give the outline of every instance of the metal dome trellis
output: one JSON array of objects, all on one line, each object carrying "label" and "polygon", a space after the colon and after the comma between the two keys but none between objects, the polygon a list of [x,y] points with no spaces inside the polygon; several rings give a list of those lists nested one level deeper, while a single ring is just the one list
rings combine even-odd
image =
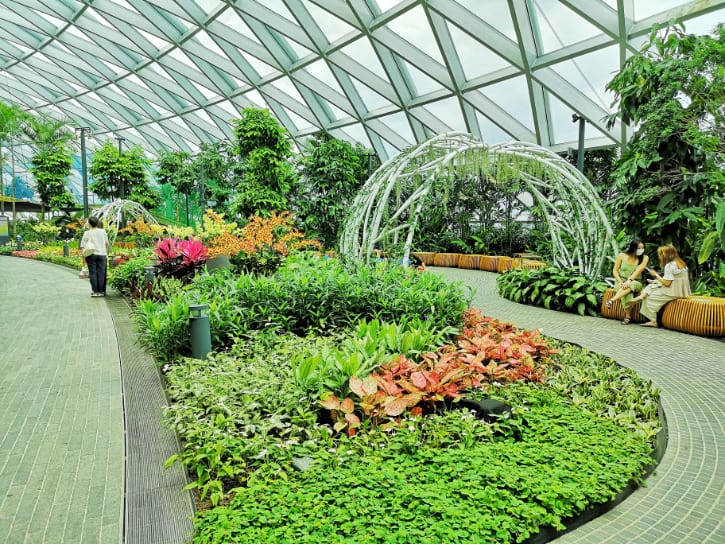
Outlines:
[{"label": "metal dome trellis", "polygon": [[117,199],[105,205],[98,209],[92,211],[91,215],[99,218],[103,224],[109,226],[113,225],[116,229],[109,232],[109,243],[112,247],[119,229],[125,227],[127,221],[131,218],[135,220],[142,218],[146,222],[152,224],[158,224],[158,222],[150,212],[141,205],[134,201],[129,200]]},{"label": "metal dome trellis", "polygon": [[442,194],[447,199],[452,175],[482,176],[497,184],[516,180],[533,198],[533,206],[537,207],[548,228],[554,265],[564,268],[577,268],[589,277],[599,274],[607,257],[617,252],[612,230],[596,192],[588,180],[570,164],[550,150],[534,144],[514,142],[488,146],[470,134],[453,132],[436,136],[384,163],[368,180],[355,198],[341,235],[340,253],[353,258],[367,260],[378,245],[384,245],[397,257],[408,259],[418,218],[428,203],[430,194]]}]

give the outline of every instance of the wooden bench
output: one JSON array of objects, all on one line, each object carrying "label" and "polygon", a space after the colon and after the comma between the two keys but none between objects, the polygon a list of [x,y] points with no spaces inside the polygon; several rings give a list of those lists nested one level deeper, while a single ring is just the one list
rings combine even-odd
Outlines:
[{"label": "wooden bench", "polygon": [[[725,337],[725,298],[702,296],[693,296],[674,300],[666,304],[660,312],[661,325],[665,328],[701,336],[714,337]],[[615,289],[608,289],[603,296],[601,312],[604,317],[619,319],[624,319],[624,310],[619,301],[614,302],[611,309],[606,309],[606,302],[616,293]],[[636,322],[642,322],[648,320],[639,313],[640,304],[638,303],[632,306],[631,321]]]}]

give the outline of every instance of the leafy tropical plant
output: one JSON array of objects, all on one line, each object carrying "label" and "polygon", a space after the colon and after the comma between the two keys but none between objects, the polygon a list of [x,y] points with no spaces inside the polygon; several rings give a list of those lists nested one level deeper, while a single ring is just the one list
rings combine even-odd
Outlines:
[{"label": "leafy tropical plant", "polygon": [[75,205],[77,199],[67,190],[66,181],[70,174],[72,162],[68,145],[73,138],[73,133],[69,130],[66,122],[47,115],[27,116],[23,124],[23,130],[33,143],[35,150],[31,160],[33,165],[31,169],[36,182],[37,191],[43,205],[51,210],[66,210]]},{"label": "leafy tropical plant", "polygon": [[433,350],[452,340],[456,331],[453,327],[437,328],[433,323],[416,318],[410,319],[403,317],[399,323],[384,323],[376,319],[370,320],[362,319],[353,330],[342,338],[332,334],[327,339],[295,354],[291,360],[294,376],[299,386],[307,391],[318,395],[325,390],[344,397],[348,390],[348,381],[353,377],[364,378],[381,365],[395,359],[399,355],[410,357]]},{"label": "leafy tropical plant", "polygon": [[295,173],[288,159],[291,154],[292,148],[285,129],[277,120],[273,118],[268,110],[253,108],[245,108],[241,113],[241,118],[232,122],[236,148],[243,163],[243,179],[236,189],[235,201],[231,205],[236,216],[245,217],[288,209],[288,198],[295,180]]},{"label": "leafy tropical plant", "polygon": [[355,435],[364,420],[376,426],[396,423],[390,420],[408,411],[414,417],[440,409],[443,403],[463,397],[465,391],[486,388],[492,383],[506,383],[514,381],[542,382],[545,375],[544,367],[553,351],[537,331],[519,331],[511,326],[483,316],[479,311],[469,309],[465,315],[463,332],[455,344],[441,347],[434,352],[423,353],[415,360],[401,354],[395,359],[379,366],[378,370],[363,378],[358,374],[349,377],[349,388],[354,395],[341,400],[334,394],[323,395],[320,405],[331,411],[335,431],[347,430],[349,436]]},{"label": "leafy tropical plant", "polygon": [[546,267],[535,270],[513,269],[498,276],[496,280],[499,292],[503,297],[516,302],[544,307],[548,309],[577,313],[581,315],[598,315],[602,296],[608,285],[602,280],[593,280],[573,270],[565,270],[554,267]]},{"label": "leafy tropical plant", "polygon": [[[617,118],[637,127],[631,139],[623,150],[614,173],[618,195],[615,205],[615,213],[630,232],[640,232],[646,237],[674,244],[696,274],[698,265],[695,259],[700,232],[710,230],[701,220],[712,218],[718,201],[724,195],[725,175],[722,166],[725,162],[725,115],[722,106],[725,95],[725,78],[722,73],[725,62],[725,25],[719,24],[710,35],[687,35],[680,24],[663,29],[655,28],[639,54],[628,57],[621,71],[607,84],[607,89],[615,93],[616,112],[610,119],[610,126]],[[718,260],[722,259],[722,253],[718,247]]]},{"label": "leafy tropical plant", "polygon": [[[14,104],[10,104],[0,101],[0,172],[4,172],[3,162],[5,158],[3,151],[3,146],[12,146],[11,141],[20,134],[22,125],[27,116],[24,110],[19,106]],[[5,203],[2,197],[6,196],[6,188],[3,183],[4,176],[0,175],[0,211],[4,212]],[[19,197],[22,197],[10,191],[8,194]]]},{"label": "leafy tropical plant", "polygon": [[154,252],[158,258],[157,271],[158,276],[173,277],[188,283],[198,273],[202,270],[206,262],[208,249],[198,239],[181,239],[173,237],[160,240],[155,247]]},{"label": "leafy tropical plant", "polygon": [[324,133],[320,133],[307,141],[299,162],[300,176],[295,193],[294,204],[296,212],[307,232],[319,238],[326,248],[335,248],[338,233],[355,195],[366,179],[373,167],[378,165],[379,161],[372,151],[368,151],[358,144],[354,146],[348,142],[334,138]]},{"label": "leafy tropical plant", "polygon": [[89,171],[94,180],[88,187],[102,199],[112,199],[123,198],[134,201],[147,208],[154,208],[159,203],[159,196],[149,185],[143,150],[137,145],[127,151],[121,153],[111,140],[107,140],[93,154]]}]

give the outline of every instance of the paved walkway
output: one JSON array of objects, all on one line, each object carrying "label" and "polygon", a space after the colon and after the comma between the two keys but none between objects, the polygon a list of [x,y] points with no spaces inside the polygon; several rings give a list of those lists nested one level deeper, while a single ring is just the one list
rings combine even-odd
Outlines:
[{"label": "paved walkway", "polygon": [[65,543],[123,543],[124,438],[123,405],[118,347],[110,314],[103,299],[91,298],[89,285],[69,269],[42,262],[2,256],[0,260],[0,542],[8,544]]},{"label": "paved walkway", "polygon": [[129,309],[121,297],[91,298],[89,282],[80,280],[72,269],[32,260],[1,256],[0,261],[0,542],[4,544],[182,544],[191,534],[194,505],[190,493],[181,491],[187,481],[180,466],[164,471],[163,461],[179,449],[174,435],[161,428],[161,412],[166,403],[161,382],[153,360],[137,346]]},{"label": "paved walkway", "polygon": [[430,271],[451,280],[460,280],[476,291],[473,304],[487,315],[528,329],[539,328],[547,335],[572,342],[613,358],[622,365],[632,368],[659,388],[668,425],[669,439],[667,450],[655,474],[648,479],[646,487],[639,489],[615,508],[581,527],[554,540],[558,544],[725,544],[725,342],[666,330],[621,325],[615,320],[580,316],[513,303],[498,296],[495,281],[497,275],[489,272],[431,267]]}]

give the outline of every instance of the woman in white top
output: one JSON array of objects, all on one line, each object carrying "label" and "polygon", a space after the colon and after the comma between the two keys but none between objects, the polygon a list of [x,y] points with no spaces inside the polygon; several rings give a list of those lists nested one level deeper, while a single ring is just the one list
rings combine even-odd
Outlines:
[{"label": "woman in white top", "polygon": [[80,244],[81,249],[91,249],[94,253],[85,257],[88,268],[92,291],[91,297],[103,297],[106,293],[106,276],[107,256],[109,243],[106,231],[101,226],[101,221],[95,216],[89,218],[88,223],[90,227],[83,235]]},{"label": "woman in white top", "polygon": [[678,254],[674,246],[668,245],[658,248],[658,254],[660,265],[664,267],[664,272],[662,276],[651,270],[654,279],[647,281],[651,283],[639,296],[632,300],[630,305],[642,299],[640,313],[650,319],[643,326],[657,327],[657,313],[664,305],[674,299],[688,297],[691,293],[687,266]]}]

